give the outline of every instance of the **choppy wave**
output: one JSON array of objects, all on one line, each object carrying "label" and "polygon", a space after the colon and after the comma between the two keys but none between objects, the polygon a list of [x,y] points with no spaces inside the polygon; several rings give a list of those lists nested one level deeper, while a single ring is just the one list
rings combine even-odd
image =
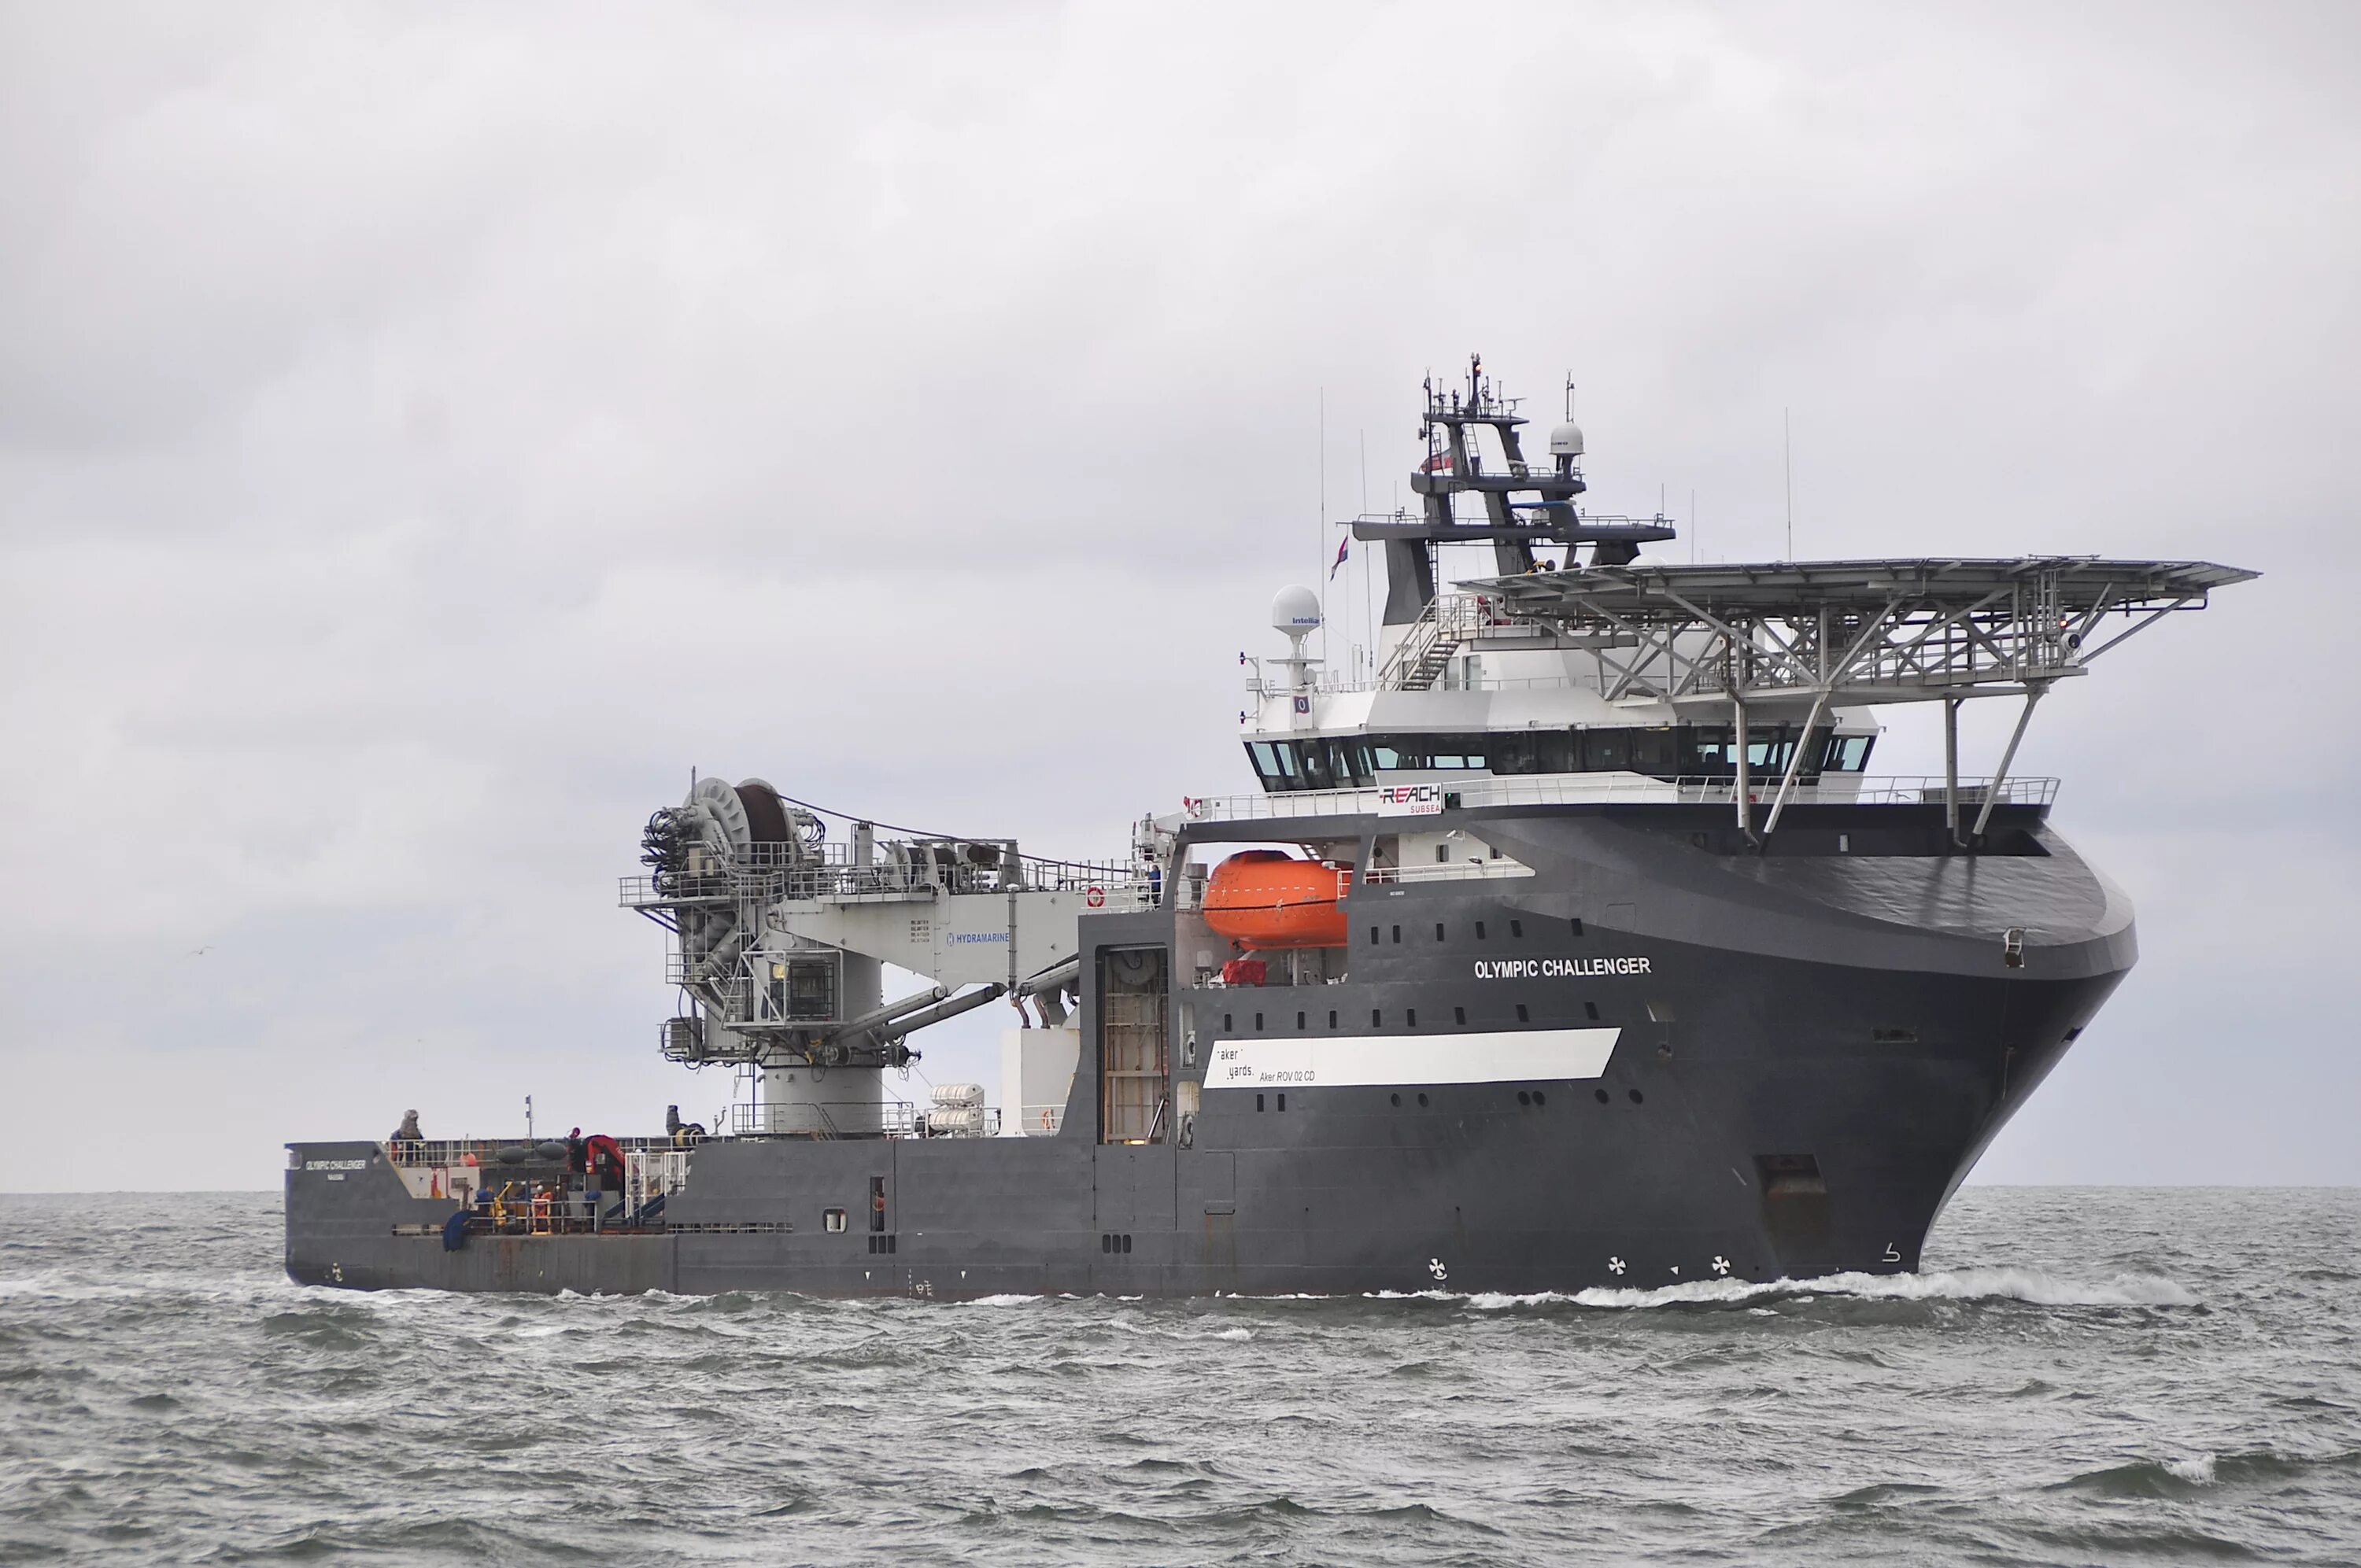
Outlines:
[{"label": "choppy wave", "polygon": [[2347,1277],[2361,1248],[2361,1195],[1970,1193],[1954,1205],[1920,1275],[1676,1284],[1538,1297],[1453,1291],[1159,1301],[1009,1294],[962,1303],[818,1300],[790,1296],[477,1297],[297,1288],[276,1272],[277,1213],[268,1199],[0,1201],[0,1562],[238,1561],[354,1555],[409,1563],[873,1562],[970,1563],[1333,1561],[1386,1564],[1646,1560],[2103,1562],[2215,1557],[2361,1562],[2361,1298]]}]

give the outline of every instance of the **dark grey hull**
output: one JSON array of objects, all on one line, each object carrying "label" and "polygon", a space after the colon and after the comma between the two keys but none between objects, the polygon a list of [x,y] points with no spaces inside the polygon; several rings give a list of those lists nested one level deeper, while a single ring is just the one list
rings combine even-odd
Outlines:
[{"label": "dark grey hull", "polygon": [[[984,1139],[720,1140],[699,1146],[661,1234],[473,1237],[453,1251],[434,1233],[454,1203],[411,1197],[378,1144],[298,1144],[287,1179],[288,1270],[303,1283],[488,1290],[790,1290],[822,1295],[1334,1293],[1441,1289],[1520,1293],[1916,1268],[1926,1233],[1982,1149],[2091,1019],[2135,959],[2130,914],[2120,894],[2046,828],[2039,807],[2004,808],[1993,837],[2014,853],[1922,854],[1931,807],[1796,809],[1768,855],[1727,853],[1720,818],[1686,808],[1543,808],[1454,815],[1459,826],[1534,869],[1532,877],[1360,885],[1351,893],[1346,978],[1321,986],[1190,986],[1188,915],[1171,910],[1085,919],[1082,948],[1176,950],[1183,981],[1169,992],[1172,1087],[1200,1080],[1224,1038],[1609,1027],[1620,1031],[1598,1077],[1524,1081],[1203,1089],[1196,1115],[1143,1144],[1104,1143],[1094,965],[1084,964],[1082,1058],[1058,1136]],[[1317,829],[1301,822],[1273,825],[1273,839]],[[851,1215],[848,1231],[824,1228],[829,1208]],[[1640,957],[1646,970],[1578,961]],[[873,1233],[872,1181],[886,1197]]]}]

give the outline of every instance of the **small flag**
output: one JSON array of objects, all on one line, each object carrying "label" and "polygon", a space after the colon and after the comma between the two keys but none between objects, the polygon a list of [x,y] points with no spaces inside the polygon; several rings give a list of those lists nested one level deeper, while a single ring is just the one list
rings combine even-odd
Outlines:
[{"label": "small flag", "polygon": [[1332,582],[1337,571],[1347,560],[1352,535],[1347,532],[1340,542],[1340,546],[1333,563],[1329,576]]},{"label": "small flag", "polygon": [[1427,473],[1439,472],[1448,472],[1454,470],[1454,460],[1451,452],[1447,449],[1432,454],[1421,466],[1420,471]]}]

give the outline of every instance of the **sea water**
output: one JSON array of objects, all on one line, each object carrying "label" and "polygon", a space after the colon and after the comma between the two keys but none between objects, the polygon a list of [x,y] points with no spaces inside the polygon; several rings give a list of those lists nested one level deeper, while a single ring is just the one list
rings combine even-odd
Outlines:
[{"label": "sea water", "polygon": [[816,1301],[785,1295],[542,1299],[298,1288],[280,1274],[275,1194],[0,1197],[0,1563],[362,1561],[393,1563],[2114,1563],[2361,1562],[2361,1190],[1969,1189],[1941,1221],[1921,1275],[1757,1284],[1714,1280],[1576,1294],[1163,1301],[1015,1297],[965,1304]]}]

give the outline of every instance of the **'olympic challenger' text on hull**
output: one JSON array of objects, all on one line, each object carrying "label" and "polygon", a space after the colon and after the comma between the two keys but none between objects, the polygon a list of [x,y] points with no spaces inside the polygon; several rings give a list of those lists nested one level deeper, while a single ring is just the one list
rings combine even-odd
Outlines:
[{"label": "'olympic challenger' text on hull", "polygon": [[[1386,553],[1389,621],[1365,662],[1334,674],[1302,652],[1317,600],[1292,589],[1274,608],[1293,652],[1257,674],[1245,741],[1265,791],[1141,820],[1121,861],[1040,861],[1005,841],[826,834],[811,810],[762,784],[708,781],[649,824],[646,875],[626,879],[622,901],[664,925],[685,1007],[661,1036],[675,1060],[730,1066],[742,1089],[727,1126],[582,1148],[516,1139],[291,1145],[287,1269],[303,1282],[555,1291],[785,1289],[840,1295],[1543,1290],[1915,1268],[1927,1230],[1983,1148],[2095,1014],[2136,957],[2127,901],[2049,827],[2052,783],[2008,776],[2033,707],[2130,630],[2252,574],[2202,564],[2054,558],[1675,566],[1639,554],[1667,525],[1579,512],[1581,433],[1561,424],[1546,463],[1524,457],[1515,410],[1474,369],[1464,392],[1428,390],[1422,516],[1356,520],[1352,536]],[[919,1109],[885,1093],[924,1026],[1005,995],[1026,1018],[1004,1037],[1002,1092],[949,1084]],[[1951,760],[1943,777],[1897,782],[1867,775],[1879,705],[1939,702]],[[1957,705],[1974,695],[2020,698],[2019,724],[1992,779],[1957,775]],[[1491,575],[1436,592],[1440,552],[1489,548]],[[884,1003],[883,963],[939,983]]]}]

